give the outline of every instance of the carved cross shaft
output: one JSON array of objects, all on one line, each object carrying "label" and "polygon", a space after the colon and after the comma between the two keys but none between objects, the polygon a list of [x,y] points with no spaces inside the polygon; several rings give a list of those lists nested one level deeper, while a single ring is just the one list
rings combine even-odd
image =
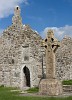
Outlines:
[{"label": "carved cross shaft", "polygon": [[55,78],[55,53],[58,47],[60,46],[58,40],[54,38],[54,34],[52,30],[49,30],[47,35],[47,39],[46,37],[44,44],[46,49],[46,78],[50,79],[51,77],[51,79],[54,78]]}]

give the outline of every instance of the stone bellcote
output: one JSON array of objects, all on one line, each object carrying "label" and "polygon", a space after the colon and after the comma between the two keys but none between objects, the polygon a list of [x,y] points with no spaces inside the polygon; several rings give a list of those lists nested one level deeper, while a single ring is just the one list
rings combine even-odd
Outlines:
[{"label": "stone bellcote", "polygon": [[14,15],[12,19],[12,24],[17,27],[21,27],[22,25],[22,17],[21,19],[20,13],[21,11],[19,6],[16,6],[14,9]]},{"label": "stone bellcote", "polygon": [[16,16],[20,16],[20,13],[21,11],[19,6],[16,6],[14,9],[14,15]]}]

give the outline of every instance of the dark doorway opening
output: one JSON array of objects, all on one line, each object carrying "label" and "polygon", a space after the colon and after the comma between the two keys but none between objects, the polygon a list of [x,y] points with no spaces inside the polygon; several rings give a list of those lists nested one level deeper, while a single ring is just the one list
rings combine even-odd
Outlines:
[{"label": "dark doorway opening", "polygon": [[26,81],[26,86],[30,87],[30,73],[29,69],[25,66],[23,69],[24,75],[25,73]]}]

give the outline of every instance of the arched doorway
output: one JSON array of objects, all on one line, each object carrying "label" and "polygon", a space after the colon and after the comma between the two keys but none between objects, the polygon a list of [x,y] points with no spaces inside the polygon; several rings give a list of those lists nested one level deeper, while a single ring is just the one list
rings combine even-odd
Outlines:
[{"label": "arched doorway", "polygon": [[23,69],[24,75],[25,73],[26,82],[26,86],[30,87],[30,73],[29,69],[25,66]]}]

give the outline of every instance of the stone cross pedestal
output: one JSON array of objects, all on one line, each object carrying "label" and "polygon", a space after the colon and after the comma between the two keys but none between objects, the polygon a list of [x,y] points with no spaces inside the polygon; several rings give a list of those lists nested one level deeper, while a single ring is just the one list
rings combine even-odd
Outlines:
[{"label": "stone cross pedestal", "polygon": [[56,79],[55,74],[55,53],[57,49],[60,45],[60,44],[56,38],[54,38],[54,34],[52,30],[50,30],[52,29],[48,30],[47,38],[45,40],[44,45],[46,49],[46,79],[42,79],[39,86],[39,93],[42,94],[53,95],[51,96],[56,95],[62,94],[62,85],[60,81]]}]

